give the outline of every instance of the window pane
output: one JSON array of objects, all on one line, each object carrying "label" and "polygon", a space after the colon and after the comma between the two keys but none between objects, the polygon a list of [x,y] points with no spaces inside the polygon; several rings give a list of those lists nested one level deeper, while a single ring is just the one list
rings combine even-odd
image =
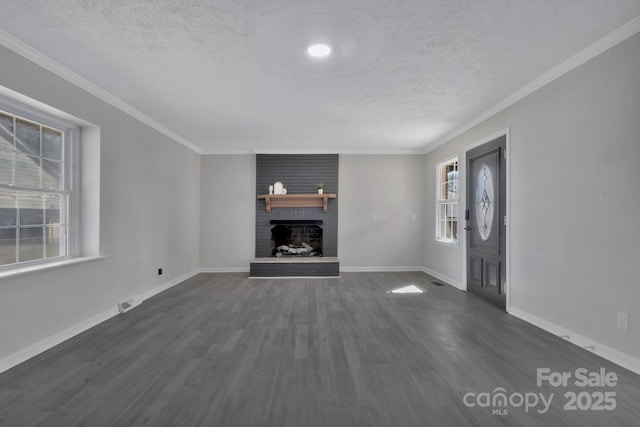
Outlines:
[{"label": "window pane", "polygon": [[0,113],[0,149],[13,149],[13,117]]},{"label": "window pane", "polygon": [[448,195],[447,190],[447,186],[446,182],[443,182],[440,187],[440,199],[442,200],[446,200]]},{"label": "window pane", "polygon": [[58,194],[47,194],[45,197],[45,224],[60,224],[61,210],[61,196]]},{"label": "window pane", "polygon": [[446,235],[446,230],[447,226],[446,225],[446,221],[440,221],[439,224],[440,224],[439,231],[439,238],[444,239]]},{"label": "window pane", "polygon": [[50,159],[57,160],[61,160],[62,150],[62,133],[58,131],[51,129],[47,128],[43,128],[42,135],[42,156]]},{"label": "window pane", "polygon": [[[440,166],[439,177],[440,183],[446,183],[447,179],[447,168],[446,164]],[[447,194],[444,192],[440,193],[443,194]]]},{"label": "window pane", "polygon": [[11,192],[0,192],[0,226],[9,226],[17,224],[17,198],[15,193]]},{"label": "window pane", "polygon": [[21,194],[19,199],[20,217],[20,225],[39,225],[44,223],[43,196],[42,194],[30,194]]},{"label": "window pane", "polygon": [[453,171],[448,173],[447,188],[447,199],[458,199],[458,171]]},{"label": "window pane", "polygon": [[40,156],[40,126],[36,124],[18,119],[16,121],[16,149],[30,155]]},{"label": "window pane", "polygon": [[61,164],[60,162],[42,159],[42,185],[43,189],[50,190],[60,190]]},{"label": "window pane", "polygon": [[12,264],[16,262],[16,231],[15,227],[10,229],[0,229],[0,265]]},{"label": "window pane", "polygon": [[36,189],[40,189],[40,159],[36,157],[31,157],[17,151],[16,156],[15,186]]},{"label": "window pane", "polygon": [[0,148],[0,183],[3,183],[11,185],[13,184],[13,178],[14,156],[14,152],[10,151]]},{"label": "window pane", "polygon": [[458,204],[456,203],[449,203],[448,205],[447,203],[447,208],[446,217],[449,218],[457,218],[458,216]]},{"label": "window pane", "polygon": [[65,250],[63,246],[64,242],[63,231],[64,233],[64,227],[56,226],[49,226],[45,228],[46,232],[46,257],[48,258],[57,257],[65,254]]},{"label": "window pane", "polygon": [[457,223],[459,211],[458,209],[459,185],[458,162],[456,158],[450,161],[444,162],[438,165],[438,178],[439,180],[437,190],[439,193],[439,205],[437,213],[438,229],[438,239],[450,241],[457,241]]},{"label": "window pane", "polygon": [[36,227],[34,228],[20,228],[20,238],[19,261],[22,262],[40,259],[44,258],[43,249],[44,251],[43,240],[43,227]]}]

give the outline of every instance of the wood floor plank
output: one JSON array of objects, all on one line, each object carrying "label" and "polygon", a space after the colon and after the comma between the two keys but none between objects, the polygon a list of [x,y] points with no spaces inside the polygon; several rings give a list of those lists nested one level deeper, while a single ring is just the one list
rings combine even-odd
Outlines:
[{"label": "wood floor plank", "polygon": [[[640,377],[595,355],[509,315],[478,298],[448,286],[435,286],[432,277],[419,272],[345,273],[339,278],[305,279],[251,279],[240,273],[200,274],[152,298],[127,313],[118,316],[0,375],[0,426],[6,426],[331,426],[467,426],[607,425],[635,426],[640,418]],[[615,387],[537,387],[536,368],[547,368],[556,372],[574,372],[579,368],[615,372],[620,380]],[[491,393],[500,388],[511,394],[540,393],[554,396],[547,413],[511,404],[503,415],[491,411],[497,408],[464,405],[466,393]],[[565,410],[565,392],[615,392],[615,411]],[[391,294],[387,291],[411,284],[423,289],[422,295]]]}]

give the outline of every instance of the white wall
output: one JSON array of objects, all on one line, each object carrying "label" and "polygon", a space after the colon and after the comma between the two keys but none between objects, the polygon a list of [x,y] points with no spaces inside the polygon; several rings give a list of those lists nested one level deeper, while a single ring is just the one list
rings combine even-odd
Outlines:
[{"label": "white wall", "polygon": [[[100,128],[100,252],[108,258],[2,279],[0,286],[0,369],[70,333],[115,312],[117,302],[149,293],[196,271],[199,265],[200,165],[199,155],[116,109],[4,48],[0,46],[0,85],[37,100],[94,124]],[[159,267],[165,269],[162,276],[156,275]]]},{"label": "white wall", "polygon": [[339,186],[338,251],[342,269],[353,270],[371,270],[415,268],[422,268],[424,262],[425,208],[425,184],[424,157],[407,155],[340,155]]},{"label": "white wall", "polygon": [[201,163],[201,226],[200,253],[201,267],[208,271],[249,271],[249,261],[255,256],[255,213],[256,189],[255,180],[255,155],[203,155]]},{"label": "white wall", "polygon": [[[640,82],[637,75],[640,68],[640,33],[630,38],[556,80],[429,154],[425,160],[429,178],[435,177],[434,169],[437,162],[456,153],[463,153],[467,146],[506,127],[510,127],[511,279],[510,287],[511,307],[514,313],[558,330],[565,330],[599,345],[638,359],[640,355],[640,287],[638,271],[640,256],[640,226],[638,220],[640,209]],[[462,283],[463,249],[442,246],[429,237],[426,247],[425,266]],[[435,223],[435,185],[427,189],[427,228]],[[629,332],[616,329],[617,311],[630,313]],[[464,182],[464,162],[460,179]]]}]

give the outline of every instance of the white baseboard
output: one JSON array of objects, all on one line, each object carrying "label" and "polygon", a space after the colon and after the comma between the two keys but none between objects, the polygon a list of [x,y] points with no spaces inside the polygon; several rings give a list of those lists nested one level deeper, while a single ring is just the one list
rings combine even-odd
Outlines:
[{"label": "white baseboard", "polygon": [[509,313],[516,317],[555,335],[560,337],[573,344],[586,349],[620,366],[636,373],[640,375],[640,359],[634,357],[581,335],[561,327],[553,323],[518,309],[510,308]]},{"label": "white baseboard", "polygon": [[[117,306],[114,303],[114,307],[103,312],[87,320],[33,344],[0,360],[0,373],[8,370],[47,350],[48,350],[81,333],[119,314]],[[174,286],[200,272],[197,270],[181,276],[170,281],[145,293],[130,299],[134,306],[138,305],[148,298]]]},{"label": "white baseboard", "polygon": [[285,280],[311,279],[338,279],[342,276],[275,276],[271,277],[267,276],[252,276],[248,278],[251,280],[268,280],[272,279]]},{"label": "white baseboard", "polygon": [[168,289],[194,276],[200,272],[198,269],[187,273],[174,279],[155,288],[135,297],[134,300],[136,302],[135,306],[141,303],[147,299]]},{"label": "white baseboard", "polygon": [[45,351],[50,349],[75,336],[113,317],[118,315],[118,309],[114,304],[114,307],[87,320],[79,324],[66,329],[56,334],[27,347],[0,360],[0,373],[5,371]]},{"label": "white baseboard", "polygon": [[404,272],[419,271],[423,271],[423,267],[419,266],[394,266],[380,267],[376,266],[360,267],[345,267],[341,266],[340,269],[341,272]]},{"label": "white baseboard", "polygon": [[421,271],[434,277],[440,280],[461,290],[466,291],[466,286],[462,283],[456,280],[444,275],[437,272],[431,269],[426,267],[421,267]]}]

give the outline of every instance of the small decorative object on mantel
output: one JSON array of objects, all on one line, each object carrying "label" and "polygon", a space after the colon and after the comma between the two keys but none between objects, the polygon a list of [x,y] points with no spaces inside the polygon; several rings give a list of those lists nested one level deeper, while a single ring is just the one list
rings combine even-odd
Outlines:
[{"label": "small decorative object on mantel", "polygon": [[282,183],[280,182],[275,182],[273,186],[274,188],[274,193],[275,195],[286,194],[282,192],[284,188]]},{"label": "small decorative object on mantel", "polygon": [[271,185],[267,188],[269,189],[269,195],[273,195],[274,193],[274,187],[275,186]]},{"label": "small decorative object on mantel", "polygon": [[317,190],[318,194],[323,194],[323,189],[324,185],[322,183],[318,183],[320,184],[317,184]]}]

